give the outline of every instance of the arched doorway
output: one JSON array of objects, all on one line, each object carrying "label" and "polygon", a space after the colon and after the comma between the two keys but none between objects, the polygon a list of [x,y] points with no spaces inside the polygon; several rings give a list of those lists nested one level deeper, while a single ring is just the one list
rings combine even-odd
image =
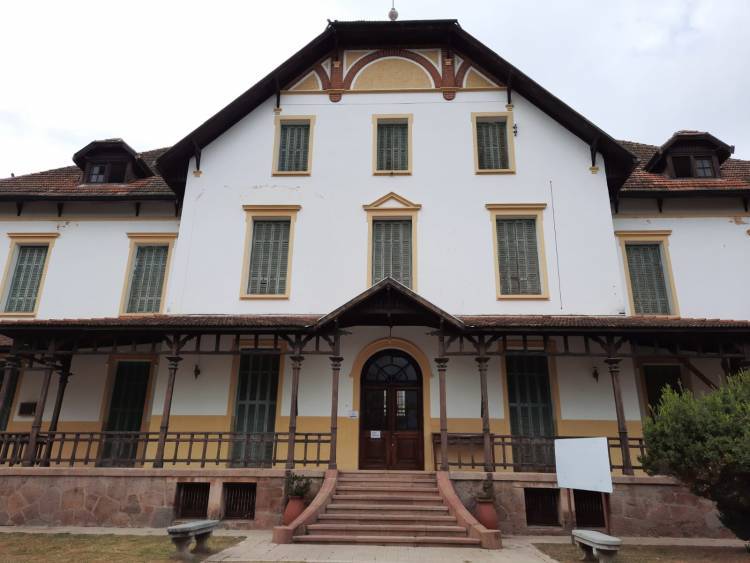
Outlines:
[{"label": "arched doorway", "polygon": [[400,350],[388,349],[374,354],[364,365],[361,375],[359,465],[361,469],[387,469],[424,470],[423,405],[422,374],[418,364],[410,355]]}]

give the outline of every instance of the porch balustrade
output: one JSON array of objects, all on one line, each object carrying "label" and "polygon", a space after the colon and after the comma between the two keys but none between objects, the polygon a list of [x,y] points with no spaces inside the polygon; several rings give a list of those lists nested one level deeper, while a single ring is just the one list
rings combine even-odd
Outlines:
[{"label": "porch balustrade", "polygon": [[[558,438],[574,438],[574,436],[542,437],[534,437],[491,434],[490,461],[486,464],[483,433],[448,433],[447,438],[448,467],[453,470],[484,471],[489,467],[494,471],[537,472],[555,472],[554,440]],[[607,437],[611,471],[624,473],[621,453],[622,449],[619,437]],[[643,469],[638,460],[645,452],[644,439],[629,436],[627,443],[633,470]],[[440,466],[440,449],[441,437],[440,433],[432,433],[433,451],[433,464],[437,470]]]},{"label": "porch balustrade", "polygon": [[[105,432],[55,432],[38,432],[33,452],[29,451],[30,432],[0,432],[0,465],[12,466],[21,464],[39,466],[155,467],[168,466],[206,467],[213,466],[263,468],[284,467],[289,457],[293,458],[295,466],[310,467],[325,467],[329,462],[331,447],[331,433],[298,432],[293,436],[287,432],[253,433],[223,432]],[[291,442],[294,456],[287,456]]]}]

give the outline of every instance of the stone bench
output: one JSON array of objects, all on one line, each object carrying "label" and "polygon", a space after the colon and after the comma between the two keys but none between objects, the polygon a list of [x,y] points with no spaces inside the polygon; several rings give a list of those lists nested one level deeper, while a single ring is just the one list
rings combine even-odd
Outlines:
[{"label": "stone bench", "polygon": [[613,561],[622,543],[620,539],[597,531],[589,530],[581,530],[573,529],[571,540],[582,552],[581,560],[588,561],[595,561],[597,560],[601,563],[605,563]]},{"label": "stone bench", "polygon": [[177,557],[184,560],[190,560],[192,557],[188,550],[193,538],[196,540],[196,544],[195,553],[210,553],[206,543],[219,522],[218,520],[199,520],[172,526],[166,529],[177,550]]}]

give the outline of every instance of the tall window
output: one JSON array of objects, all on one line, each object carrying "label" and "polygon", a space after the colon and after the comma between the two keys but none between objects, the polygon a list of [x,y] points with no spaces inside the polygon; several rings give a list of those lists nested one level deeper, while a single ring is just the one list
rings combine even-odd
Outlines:
[{"label": "tall window", "polygon": [[311,148],[312,128],[314,121],[314,117],[301,117],[277,117],[276,124],[276,152],[274,156],[274,174],[283,175],[305,175],[310,173],[311,165]]},{"label": "tall window", "polygon": [[389,276],[408,287],[412,287],[413,280],[412,263],[412,221],[392,219],[381,220],[375,219],[372,223],[372,285]]},{"label": "tall window", "polygon": [[509,134],[512,129],[512,116],[510,112],[496,114],[480,113],[471,114],[474,132],[475,162],[475,172],[480,173],[503,173],[514,172],[514,163],[512,141],[512,135]]},{"label": "tall window", "polygon": [[411,170],[411,115],[377,115],[373,117],[374,135],[374,159],[373,166],[375,174],[409,174]]},{"label": "tall window", "polygon": [[12,276],[6,292],[4,307],[5,313],[33,313],[36,308],[39,291],[43,277],[49,249],[49,244],[17,244],[15,248],[12,269]]},{"label": "tall window", "polygon": [[671,313],[670,299],[662,253],[662,245],[658,242],[646,242],[642,243],[629,243],[625,245],[627,265],[630,278],[630,284],[634,309],[636,314],[666,315]]},{"label": "tall window", "polygon": [[139,244],[136,248],[131,277],[127,308],[126,313],[153,313],[160,312],[169,251],[169,245],[165,244],[161,245]]},{"label": "tall window", "polygon": [[539,254],[537,246],[536,218],[496,218],[497,254],[500,282],[500,295],[541,295],[542,287],[540,272]]},{"label": "tall window", "polygon": [[288,266],[290,233],[290,220],[285,219],[277,220],[255,220],[253,224],[253,232],[250,263],[250,268],[247,293],[251,295],[284,295],[287,291]]}]

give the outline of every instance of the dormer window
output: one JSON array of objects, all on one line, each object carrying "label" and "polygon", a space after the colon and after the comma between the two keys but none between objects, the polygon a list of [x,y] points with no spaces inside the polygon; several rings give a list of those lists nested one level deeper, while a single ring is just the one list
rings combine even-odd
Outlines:
[{"label": "dormer window", "polygon": [[715,176],[713,157],[709,155],[674,155],[671,157],[673,173],[674,178],[707,178]]},{"label": "dormer window", "polygon": [[111,162],[107,163],[90,163],[87,179],[87,183],[121,183],[125,182],[127,166],[127,162]]}]

